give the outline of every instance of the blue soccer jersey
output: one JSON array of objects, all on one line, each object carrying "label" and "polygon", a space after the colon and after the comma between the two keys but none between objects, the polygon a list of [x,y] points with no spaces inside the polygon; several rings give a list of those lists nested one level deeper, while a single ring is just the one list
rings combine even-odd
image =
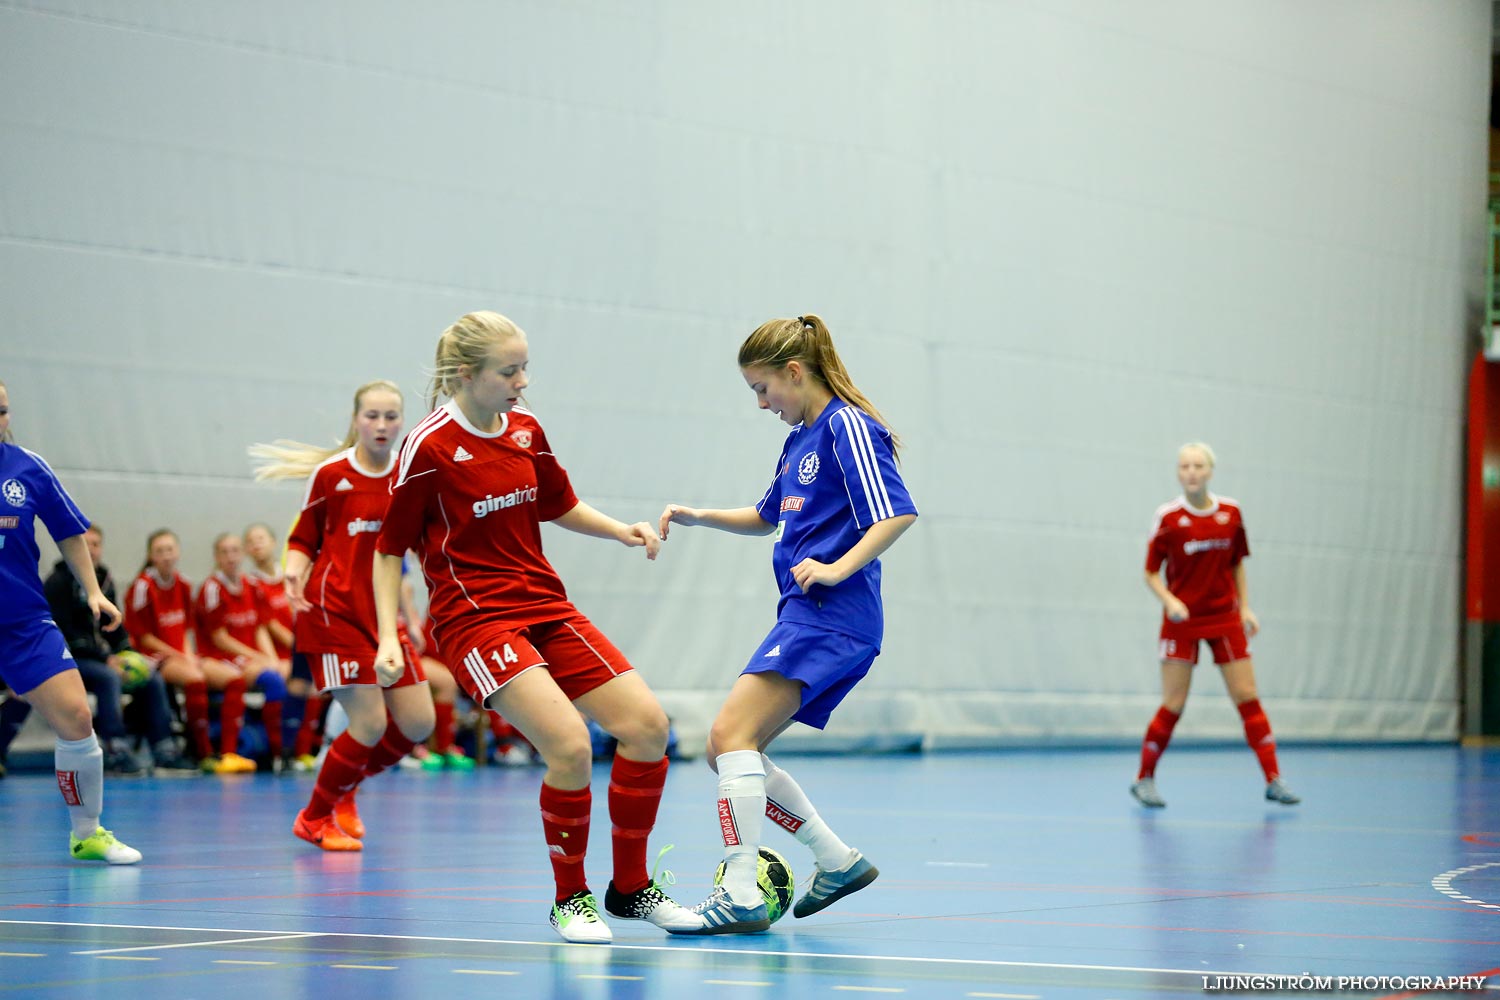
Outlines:
[{"label": "blue soccer jersey", "polygon": [[834,563],[853,547],[872,524],[885,519],[918,513],[896,468],[888,430],[859,409],[835,397],[812,424],[794,427],[786,440],[775,478],[756,510],[764,520],[777,525],[773,569],[780,591],[778,621],[810,625],[861,638],[879,647],[883,637],[883,609],[880,593],[881,567],[878,558],[835,587],[815,585],[804,595],[792,576],[791,568],[808,557],[823,563]]},{"label": "blue soccer jersey", "polygon": [[49,619],[51,615],[39,573],[40,552],[36,542],[34,520],[39,516],[55,541],[83,534],[90,522],[73,501],[45,461],[34,453],[10,443],[0,443],[0,623],[11,624]]}]

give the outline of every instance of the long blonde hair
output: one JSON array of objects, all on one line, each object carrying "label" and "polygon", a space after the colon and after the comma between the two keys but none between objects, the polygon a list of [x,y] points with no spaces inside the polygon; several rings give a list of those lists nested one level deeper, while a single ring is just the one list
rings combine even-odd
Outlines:
[{"label": "long blonde hair", "polygon": [[342,442],[331,448],[318,446],[287,439],[278,439],[270,444],[256,444],[248,447],[248,454],[259,461],[254,473],[256,480],[305,479],[324,461],[356,444],[359,438],[355,421],[359,412],[363,395],[374,390],[384,390],[394,393],[404,406],[404,396],[394,382],[381,379],[366,383],[357,389],[354,396],[353,411],[348,429]]},{"label": "long blonde hair", "polygon": [[524,336],[524,332],[509,318],[494,311],[476,311],[465,315],[444,330],[438,341],[428,394],[429,410],[437,408],[439,397],[456,395],[462,375],[474,373],[483,366],[493,346],[504,338]]},{"label": "long blonde hair", "polygon": [[742,369],[756,367],[783,370],[792,360],[798,360],[805,366],[810,376],[817,379],[838,398],[864,412],[891,433],[892,453],[899,456],[900,440],[883,416],[854,384],[835,348],[830,333],[821,318],[813,313],[792,319],[774,319],[762,324],[744,341],[739,350],[738,363]]}]

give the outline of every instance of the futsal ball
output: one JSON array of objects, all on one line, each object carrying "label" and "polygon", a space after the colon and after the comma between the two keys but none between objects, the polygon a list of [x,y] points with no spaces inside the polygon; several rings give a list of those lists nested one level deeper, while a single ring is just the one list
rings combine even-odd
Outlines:
[{"label": "futsal ball", "polygon": [[[777,852],[770,848],[761,846],[758,853],[757,883],[768,909],[769,921],[774,923],[783,916],[790,906],[794,892],[794,875],[787,861]],[[721,861],[715,873],[714,882],[716,886],[722,884],[725,871],[725,863]]]},{"label": "futsal ball", "polygon": [[151,663],[141,654],[133,650],[126,650],[116,654],[123,670],[122,691],[127,692],[132,692],[146,683],[151,674]]}]

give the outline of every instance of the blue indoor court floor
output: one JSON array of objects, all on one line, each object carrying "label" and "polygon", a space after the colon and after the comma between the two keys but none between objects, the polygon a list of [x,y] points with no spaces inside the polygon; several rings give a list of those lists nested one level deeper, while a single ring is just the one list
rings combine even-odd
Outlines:
[{"label": "blue indoor court floor", "polygon": [[[1265,801],[1253,755],[1245,747],[1173,748],[1157,773],[1168,808],[1147,813],[1127,796],[1137,754],[1126,749],[780,757],[837,830],[882,869],[873,886],[804,921],[788,916],[762,936],[677,938],[644,924],[613,920],[613,946],[564,945],[547,924],[551,882],[536,804],[540,769],[488,767],[467,774],[400,771],[376,778],[360,796],[369,833],[363,854],[328,855],[290,836],[291,820],[311,789],[311,776],[112,780],[107,787],[106,824],[147,856],[138,867],[81,866],[67,859],[64,810],[50,774],[14,774],[0,783],[5,863],[0,880],[0,994],[31,998],[278,1000],[303,997],[522,998],[830,997],[871,994],[927,998],[1145,998],[1203,994],[1205,976],[1240,974],[1390,977],[1488,975],[1486,997],[1500,990],[1500,750],[1434,746],[1377,748],[1283,747],[1282,764],[1304,804],[1289,808]],[[651,850],[675,842],[664,862],[679,878],[669,891],[690,906],[706,895],[719,853],[712,776],[701,760],[674,764]],[[596,767],[590,882],[601,898],[608,878],[607,765]],[[812,866],[806,851],[778,828],[763,839],[788,857],[800,880]],[[1355,996],[1429,996],[1392,980]]]}]

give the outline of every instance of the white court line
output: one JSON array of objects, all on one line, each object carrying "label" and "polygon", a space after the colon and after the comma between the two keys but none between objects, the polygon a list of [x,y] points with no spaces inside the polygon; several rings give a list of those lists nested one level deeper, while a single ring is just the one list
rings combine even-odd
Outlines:
[{"label": "white court line", "polygon": [[1494,910],[1500,910],[1500,904],[1489,902],[1466,895],[1452,888],[1451,883],[1453,879],[1482,869],[1500,867],[1500,862],[1489,862],[1452,870],[1441,874],[1433,878],[1430,883],[1435,890],[1457,900],[1477,906]]},{"label": "white court line", "polygon": [[[786,951],[746,951],[741,949],[634,945],[614,943],[609,946],[614,951],[663,952],[679,955],[703,954],[739,957],[774,957],[871,962],[906,962],[916,964],[1012,968],[1164,974],[1197,977],[1208,975],[1279,975],[1284,973],[1167,968],[975,959],[954,959],[910,956],[878,956],[853,954]],[[564,941],[544,942],[525,940],[381,934],[357,932],[310,932],[279,934],[275,932],[236,928],[220,928],[8,920],[0,919],[0,924],[121,929],[193,931],[203,933],[236,933],[269,935],[261,938],[249,938],[249,942],[286,938],[341,937],[354,939],[521,946],[548,949],[571,949],[575,946]],[[205,941],[187,944],[152,947],[200,947],[227,941]]]},{"label": "white court line", "polygon": [[712,979],[705,979],[702,983],[709,985],[761,987],[769,987],[773,985],[771,982],[763,981],[743,981]]},{"label": "white court line", "polygon": [[[269,936],[234,939],[219,939],[207,941],[178,943],[174,944],[83,951],[71,952],[77,955],[110,955],[131,952],[203,947],[208,946],[306,938],[322,936],[320,933],[292,933]],[[106,927],[112,925],[93,925]]]},{"label": "white court line", "polygon": [[280,963],[269,961],[240,960],[213,960],[213,964],[224,964],[254,966],[273,966]]},{"label": "white court line", "polygon": [[458,974],[491,975],[510,976],[519,975],[519,971],[495,970],[457,969],[451,971]]}]

